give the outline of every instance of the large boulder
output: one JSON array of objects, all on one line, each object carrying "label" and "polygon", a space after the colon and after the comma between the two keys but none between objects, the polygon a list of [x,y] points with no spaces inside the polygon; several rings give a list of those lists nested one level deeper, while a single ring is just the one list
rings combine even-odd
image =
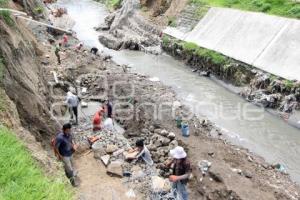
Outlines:
[{"label": "large boulder", "polygon": [[102,44],[108,48],[116,50],[119,50],[123,44],[122,40],[119,39],[108,34],[102,34],[100,35],[99,36],[99,40]]},{"label": "large boulder", "polygon": [[92,146],[92,149],[94,153],[94,158],[97,159],[101,159],[102,156],[106,155],[106,153],[105,149],[103,145],[100,141],[95,142]]},{"label": "large boulder", "polygon": [[122,166],[123,162],[119,161],[114,161],[110,163],[107,168],[107,172],[108,174],[120,177],[123,177],[123,170]]}]

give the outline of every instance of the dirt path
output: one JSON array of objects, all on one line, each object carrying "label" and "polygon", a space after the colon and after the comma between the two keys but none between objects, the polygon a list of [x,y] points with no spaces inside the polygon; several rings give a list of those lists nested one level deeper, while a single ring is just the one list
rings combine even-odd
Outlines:
[{"label": "dirt path", "polygon": [[106,174],[106,169],[104,165],[99,161],[95,160],[93,157],[93,153],[88,153],[90,154],[85,154],[79,155],[75,157],[75,166],[78,171],[79,182],[80,184],[78,188],[76,189],[80,200],[137,200],[142,198],[130,198],[125,195],[128,191],[125,185],[122,184],[122,180],[119,178],[112,177]]}]

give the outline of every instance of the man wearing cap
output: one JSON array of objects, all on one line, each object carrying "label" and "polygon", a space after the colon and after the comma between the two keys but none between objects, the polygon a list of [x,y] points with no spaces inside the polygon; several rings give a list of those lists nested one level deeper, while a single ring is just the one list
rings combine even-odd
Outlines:
[{"label": "man wearing cap", "polygon": [[167,168],[172,168],[173,171],[171,177],[170,175],[169,179],[173,184],[172,186],[174,194],[175,197],[181,200],[188,200],[188,194],[186,186],[191,172],[191,168],[189,160],[187,159],[187,155],[183,148],[184,147],[177,146],[177,147],[171,150],[170,151],[170,155],[172,156],[173,160],[165,165],[164,167]]}]

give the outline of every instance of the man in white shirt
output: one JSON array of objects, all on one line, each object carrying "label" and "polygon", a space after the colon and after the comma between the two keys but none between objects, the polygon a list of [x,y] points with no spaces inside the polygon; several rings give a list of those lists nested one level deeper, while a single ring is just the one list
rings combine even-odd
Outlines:
[{"label": "man in white shirt", "polygon": [[72,120],[73,122],[74,114],[75,116],[76,123],[75,121],[76,126],[78,123],[78,106],[80,101],[78,97],[79,96],[74,95],[71,91],[67,92],[66,102],[69,110],[71,122]]}]

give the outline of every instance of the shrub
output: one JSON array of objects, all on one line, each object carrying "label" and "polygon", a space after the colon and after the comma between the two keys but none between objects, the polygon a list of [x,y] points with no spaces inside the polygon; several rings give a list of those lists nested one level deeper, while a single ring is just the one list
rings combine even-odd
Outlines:
[{"label": "shrub", "polygon": [[226,63],[227,60],[226,57],[218,53],[213,51],[209,51],[208,55],[211,60],[214,64],[221,65],[227,64]]},{"label": "shrub", "polygon": [[297,6],[292,7],[288,12],[290,16],[295,17],[299,19],[300,19],[300,5],[295,5]]},{"label": "shrub", "polygon": [[168,17],[168,26],[175,27],[177,26],[176,17],[172,16],[173,17]]},{"label": "shrub", "polygon": [[39,6],[34,9],[34,13],[38,14],[42,14],[44,12],[44,8],[40,6]]},{"label": "shrub", "polygon": [[195,51],[199,48],[197,44],[190,42],[184,42],[183,45],[183,50],[184,50],[191,53]]},{"label": "shrub", "polygon": [[164,46],[168,46],[170,43],[170,38],[166,35],[164,35],[162,39],[162,42]]},{"label": "shrub", "polygon": [[284,86],[288,89],[291,90],[293,88],[294,84],[294,82],[289,80],[285,80],[284,82]]},{"label": "shrub", "polygon": [[1,10],[0,13],[0,19],[4,20],[4,21],[7,25],[12,26],[14,25],[14,21],[11,17],[11,15],[10,11]]}]

